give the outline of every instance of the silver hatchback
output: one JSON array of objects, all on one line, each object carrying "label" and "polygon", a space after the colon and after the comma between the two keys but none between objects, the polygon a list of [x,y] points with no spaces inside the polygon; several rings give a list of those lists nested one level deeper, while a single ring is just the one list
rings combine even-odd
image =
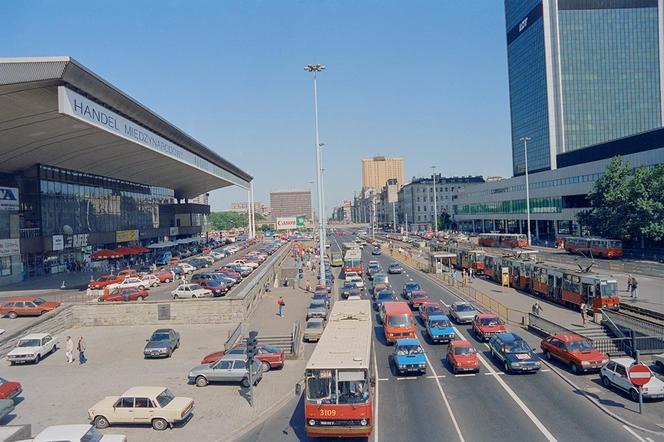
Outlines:
[{"label": "silver hatchback", "polygon": [[449,317],[457,323],[462,324],[471,323],[473,319],[476,315],[480,313],[475,307],[470,304],[466,302],[456,302],[451,304],[449,308]]},{"label": "silver hatchback", "polygon": [[[248,388],[250,384],[246,355],[242,354],[225,355],[217,362],[210,364],[199,365],[191,369],[188,375],[188,382],[193,383],[199,387],[203,387],[212,382],[239,382],[243,387]],[[252,381],[255,386],[262,378],[263,370],[259,361],[255,358],[252,368]]]}]

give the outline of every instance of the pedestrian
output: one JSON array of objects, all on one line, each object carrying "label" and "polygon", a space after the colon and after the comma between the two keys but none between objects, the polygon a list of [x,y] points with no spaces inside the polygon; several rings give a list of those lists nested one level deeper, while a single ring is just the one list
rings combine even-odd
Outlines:
[{"label": "pedestrian", "polygon": [[463,269],[462,272],[463,285],[466,286],[468,283],[468,275],[465,269]]},{"label": "pedestrian", "polygon": [[284,301],[283,297],[280,296],[277,301],[278,309],[278,314],[280,317],[284,317],[285,305],[285,301]]},{"label": "pedestrian", "polygon": [[65,352],[67,363],[73,363],[73,355],[74,345],[71,336],[67,336],[65,348],[66,354]]},{"label": "pedestrian", "polygon": [[305,285],[305,290],[308,292],[312,291],[311,290],[311,286],[309,280],[306,280]]},{"label": "pedestrian", "polygon": [[631,295],[635,301],[638,297],[638,282],[635,277],[632,277],[631,280]]},{"label": "pedestrian", "polygon": [[532,311],[535,316],[541,316],[543,309],[537,300],[534,305],[532,307]]},{"label": "pedestrian", "polygon": [[471,266],[469,269],[469,275],[471,282],[474,279],[473,270]]},{"label": "pedestrian", "polygon": [[585,327],[586,323],[586,313],[587,307],[585,303],[582,303],[580,307],[580,311],[582,319],[583,326]]},{"label": "pedestrian", "polygon": [[458,270],[454,269],[451,274],[452,282],[453,285],[456,286],[457,278],[457,271]]},{"label": "pedestrian", "polygon": [[78,339],[77,349],[79,353],[79,364],[83,364],[87,362],[87,359],[85,355],[86,347],[85,341],[84,340],[82,336]]},{"label": "pedestrian", "polygon": [[180,277],[181,281],[182,284],[186,284],[186,282],[187,282],[185,273],[183,272]]},{"label": "pedestrian", "polygon": [[632,275],[630,274],[628,274],[627,283],[627,291],[630,295],[630,297],[633,297],[632,284]]}]

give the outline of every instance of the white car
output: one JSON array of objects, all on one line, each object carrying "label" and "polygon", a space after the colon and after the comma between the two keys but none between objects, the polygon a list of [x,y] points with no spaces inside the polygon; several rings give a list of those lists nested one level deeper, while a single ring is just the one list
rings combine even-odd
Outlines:
[{"label": "white car", "polygon": [[254,262],[247,261],[242,259],[238,259],[233,262],[232,265],[237,265],[251,267],[249,268],[255,269],[257,268],[259,264]]},{"label": "white car", "polygon": [[48,427],[39,433],[34,439],[29,440],[33,442],[50,442],[57,441],[80,442],[126,442],[128,438],[124,435],[102,435],[94,426],[87,424],[81,424],[77,425],[58,425]]},{"label": "white car", "polygon": [[224,256],[223,254],[215,251],[211,251],[210,254],[215,260],[219,260],[223,258]]},{"label": "white car", "polygon": [[357,301],[361,300],[361,296],[357,294],[351,294],[353,295],[349,295],[346,299],[348,301]]},{"label": "white car", "polygon": [[364,282],[361,276],[360,276],[355,272],[349,272],[345,274],[345,281],[347,281],[355,283],[356,287],[362,289],[364,288]]},{"label": "white car", "polygon": [[38,363],[44,357],[57,349],[58,342],[57,338],[47,333],[31,334],[19,339],[15,348],[8,353],[7,358],[11,365],[27,362]]},{"label": "white car", "polygon": [[653,355],[652,358],[654,365],[661,370],[664,370],[664,353],[660,353],[662,354]]},{"label": "white car", "polygon": [[[602,384],[607,388],[614,386],[628,393],[633,401],[639,401],[638,389],[629,381],[628,374],[630,368],[636,361],[630,357],[619,357],[611,360],[601,368],[600,373]],[[642,387],[643,398],[648,399],[664,399],[664,383],[651,372],[652,376],[649,382]]]},{"label": "white car", "polygon": [[196,269],[191,265],[190,264],[183,262],[181,262],[176,265],[179,266],[185,274],[190,274]]},{"label": "white car", "polygon": [[204,288],[197,284],[181,284],[174,290],[171,293],[174,299],[185,298],[202,298],[213,297],[213,293],[209,290]]},{"label": "white car", "polygon": [[111,291],[117,288],[137,288],[140,290],[144,290],[150,286],[148,282],[138,277],[129,277],[120,282],[121,283],[110,284],[106,287]]},{"label": "white car", "polygon": [[160,279],[154,275],[152,274],[146,274],[148,275],[141,276],[142,281],[146,283],[149,287],[156,287],[160,285]]}]

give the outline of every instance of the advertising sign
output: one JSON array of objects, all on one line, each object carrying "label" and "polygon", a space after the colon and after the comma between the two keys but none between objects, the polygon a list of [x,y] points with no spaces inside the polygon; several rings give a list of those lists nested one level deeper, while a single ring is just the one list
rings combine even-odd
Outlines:
[{"label": "advertising sign", "polygon": [[19,209],[18,188],[0,187],[0,211],[18,211]]},{"label": "advertising sign", "polygon": [[116,231],[116,241],[117,243],[134,241],[138,240],[139,236],[139,232],[136,228],[132,230],[126,230]]},{"label": "advertising sign", "polygon": [[88,234],[76,234],[74,235],[68,235],[64,236],[64,249],[77,248],[82,248],[88,246]]},{"label": "advertising sign", "polygon": [[179,230],[178,227],[170,227],[169,230],[169,235],[171,236],[175,236],[179,234]]},{"label": "advertising sign", "polygon": [[55,251],[59,251],[64,249],[64,236],[62,235],[53,235],[52,238],[52,250]]},{"label": "advertising sign", "polygon": [[294,217],[278,217],[276,220],[276,224],[277,230],[289,230],[301,228],[305,228],[305,220],[304,216],[298,216]]},{"label": "advertising sign", "polygon": [[20,239],[5,239],[0,241],[0,257],[6,257],[11,256],[20,255]]},{"label": "advertising sign", "polygon": [[398,186],[395,184],[388,184],[387,189],[388,203],[394,203],[398,202]]}]

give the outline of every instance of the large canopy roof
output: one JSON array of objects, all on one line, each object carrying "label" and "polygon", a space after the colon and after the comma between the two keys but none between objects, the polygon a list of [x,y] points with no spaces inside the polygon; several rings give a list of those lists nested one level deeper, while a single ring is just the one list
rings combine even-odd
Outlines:
[{"label": "large canopy roof", "polygon": [[0,58],[0,172],[16,172],[40,163],[151,185],[174,189],[176,197],[191,198],[217,188],[236,185],[247,188],[252,177],[164,119],[102,79],[70,57],[48,57],[44,58]]}]

